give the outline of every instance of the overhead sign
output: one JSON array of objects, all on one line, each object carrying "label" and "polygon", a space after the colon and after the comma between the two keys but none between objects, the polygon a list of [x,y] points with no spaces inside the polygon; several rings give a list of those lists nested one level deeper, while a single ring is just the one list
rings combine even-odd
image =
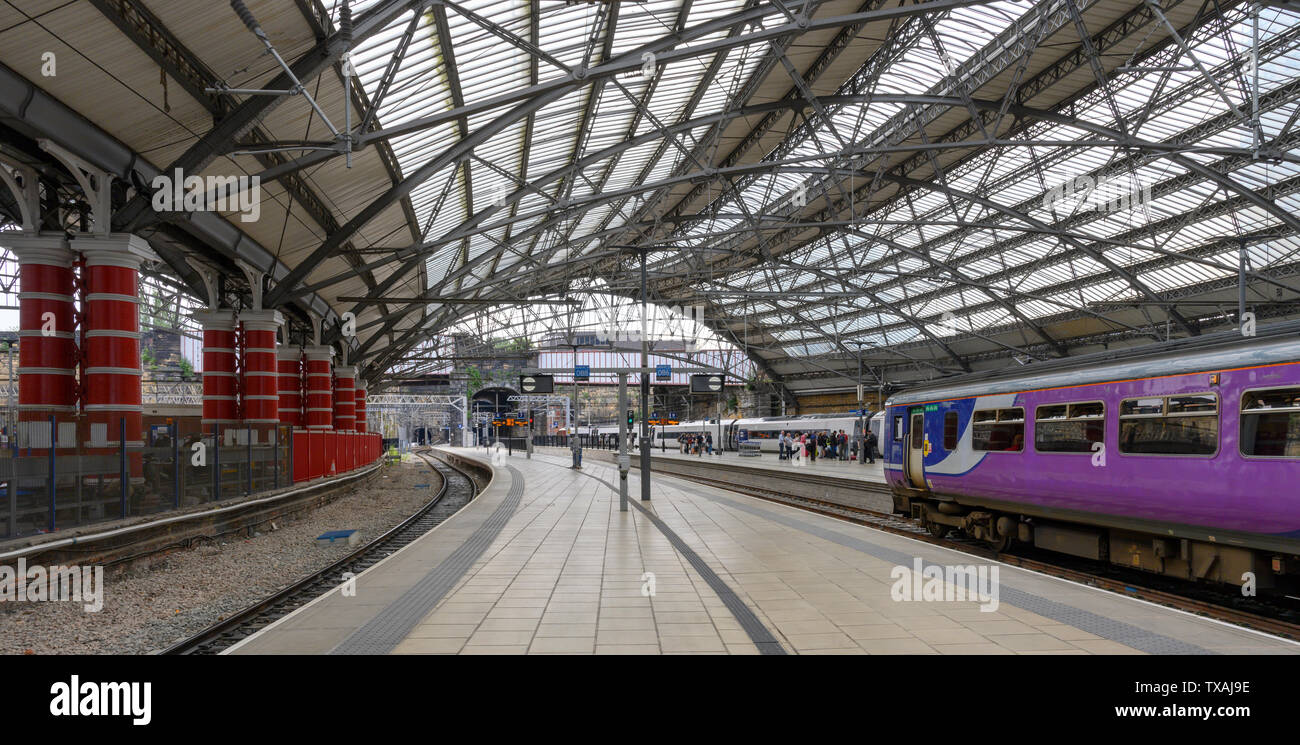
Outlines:
[{"label": "overhead sign", "polygon": [[656,366],[656,379],[659,381],[666,381],[671,380],[672,372],[670,364],[660,364]]},{"label": "overhead sign", "polygon": [[699,374],[690,376],[690,393],[721,393],[724,385],[724,376],[720,374]]},{"label": "overhead sign", "polygon": [[538,375],[525,375],[520,377],[520,388],[523,393],[528,394],[548,394],[554,392],[554,379],[552,375]]},{"label": "overhead sign", "polygon": [[576,365],[574,369],[574,380],[578,382],[588,382],[590,378],[590,365]]}]

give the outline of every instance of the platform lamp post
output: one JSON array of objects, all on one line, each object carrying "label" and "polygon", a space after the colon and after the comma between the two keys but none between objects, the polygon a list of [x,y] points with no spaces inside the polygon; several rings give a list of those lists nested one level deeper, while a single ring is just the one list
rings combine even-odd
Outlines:
[{"label": "platform lamp post", "polygon": [[640,248],[641,316],[641,419],[640,456],[640,471],[641,501],[651,501],[650,465],[650,443],[648,418],[649,392],[650,380],[648,370],[647,304],[648,296],[647,273],[647,248]]},{"label": "platform lamp post", "polygon": [[575,372],[572,378],[571,400],[569,408],[570,416],[567,429],[573,468],[581,468],[582,456],[582,443],[578,433],[579,409],[579,382],[576,374],[578,363],[578,350],[577,337],[573,330],[572,324],[570,324],[570,338],[573,354],[573,364]]}]

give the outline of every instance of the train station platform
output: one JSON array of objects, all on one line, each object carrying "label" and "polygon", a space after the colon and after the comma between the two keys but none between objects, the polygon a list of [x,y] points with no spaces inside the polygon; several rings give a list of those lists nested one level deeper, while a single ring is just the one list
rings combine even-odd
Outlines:
[{"label": "train station platform", "polygon": [[[616,469],[600,459],[587,459],[581,472],[568,468],[567,454],[536,452],[530,460],[519,452],[493,465],[494,479],[479,497],[433,531],[357,577],[353,593],[339,587],[231,648],[231,654],[686,654],[1135,654],[1298,653],[1300,646],[1292,642],[827,517],[668,476],[655,475],[651,502],[640,503],[636,472],[629,477],[630,510],[619,512]],[[982,571],[984,578],[965,599],[942,590]],[[456,449],[448,451],[487,462],[484,452]],[[952,581],[935,585],[928,577],[936,571]]]}]

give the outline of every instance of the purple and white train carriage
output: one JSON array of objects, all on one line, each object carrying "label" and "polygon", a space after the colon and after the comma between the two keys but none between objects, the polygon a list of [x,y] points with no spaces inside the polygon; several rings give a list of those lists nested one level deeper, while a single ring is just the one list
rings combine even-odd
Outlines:
[{"label": "purple and white train carriage", "polygon": [[1252,576],[1258,588],[1294,589],[1300,585],[1300,323],[1287,323],[1264,329],[1254,339],[1228,333],[1079,358],[1036,363],[1013,371],[971,375],[899,394],[887,401],[881,448],[896,511],[918,518],[937,536],[955,528],[1003,548],[1018,542],[1184,578],[1238,584]]}]

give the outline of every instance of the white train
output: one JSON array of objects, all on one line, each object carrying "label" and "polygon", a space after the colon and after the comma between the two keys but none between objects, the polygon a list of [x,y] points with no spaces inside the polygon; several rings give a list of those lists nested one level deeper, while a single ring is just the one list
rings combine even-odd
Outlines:
[{"label": "white train", "polygon": [[[715,448],[731,451],[738,451],[740,443],[758,443],[763,452],[778,452],[777,439],[783,431],[797,437],[802,434],[845,431],[855,449],[862,436],[862,418],[852,414],[810,414],[799,416],[687,421],[674,425],[652,427],[652,446],[656,449],[676,449],[682,437],[689,435],[702,436],[710,433]],[[610,442],[618,433],[618,424],[605,424],[583,429],[588,444],[601,444]],[[884,415],[880,411],[870,417],[868,425],[879,441]],[[634,444],[640,424],[632,432]]]}]

